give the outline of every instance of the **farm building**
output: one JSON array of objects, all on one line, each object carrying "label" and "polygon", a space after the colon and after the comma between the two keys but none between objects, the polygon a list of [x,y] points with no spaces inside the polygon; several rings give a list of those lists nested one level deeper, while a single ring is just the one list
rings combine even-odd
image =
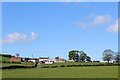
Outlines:
[{"label": "farm building", "polygon": [[55,62],[66,62],[66,60],[61,58],[57,59],[52,60]]},{"label": "farm building", "polygon": [[39,60],[40,63],[49,64],[54,64],[54,61],[50,59],[48,58],[50,57],[40,57]]},{"label": "farm building", "polygon": [[39,60],[39,62],[43,61],[44,62],[49,60],[49,57],[40,57]]},{"label": "farm building", "polygon": [[11,56],[10,61],[21,62],[22,60],[22,58],[13,56]]},{"label": "farm building", "polygon": [[67,60],[67,62],[76,62],[73,60]]},{"label": "farm building", "polygon": [[36,58],[32,58],[34,59],[29,59],[28,62],[38,62],[38,59]]}]

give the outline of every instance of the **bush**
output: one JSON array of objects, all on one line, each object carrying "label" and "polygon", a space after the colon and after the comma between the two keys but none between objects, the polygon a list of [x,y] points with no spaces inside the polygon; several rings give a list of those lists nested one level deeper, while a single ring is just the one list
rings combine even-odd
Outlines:
[{"label": "bush", "polygon": [[12,63],[15,63],[13,60]]},{"label": "bush", "polygon": [[120,65],[120,64],[116,63],[108,63],[110,64],[106,63],[74,63],[68,64],[70,63],[66,63],[64,64],[58,65],[60,64],[56,65],[58,64],[54,65],[43,65],[42,68],[51,68],[64,67],[78,67],[91,66],[116,66]]},{"label": "bush", "polygon": [[59,66],[53,65],[55,66],[51,66],[51,68],[55,68]]},{"label": "bush", "polygon": [[9,61],[5,61],[5,63],[12,63]]},{"label": "bush", "polygon": [[9,54],[1,54],[2,57],[7,57],[11,58],[11,55]]},{"label": "bush", "polygon": [[68,65],[65,67],[73,67],[73,65]]},{"label": "bush", "polygon": [[42,68],[49,68],[49,66],[42,66]]},{"label": "bush", "polygon": [[60,67],[65,67],[65,65],[60,65]]},{"label": "bush", "polygon": [[97,60],[95,61],[92,62],[101,62]]},{"label": "bush", "polygon": [[21,62],[17,62],[11,61],[13,62],[9,61],[4,61],[0,62],[1,63],[8,63],[17,64],[21,64]]},{"label": "bush", "polygon": [[2,63],[6,63],[6,61],[2,61]]},{"label": "bush", "polygon": [[13,62],[16,64],[21,64],[21,62]]}]

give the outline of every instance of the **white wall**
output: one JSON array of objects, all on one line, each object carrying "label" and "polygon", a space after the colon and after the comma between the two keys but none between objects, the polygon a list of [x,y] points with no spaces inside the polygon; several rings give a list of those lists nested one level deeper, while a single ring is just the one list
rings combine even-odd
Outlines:
[{"label": "white wall", "polygon": [[53,61],[48,61],[46,62],[44,63],[46,64],[53,64]]},{"label": "white wall", "polygon": [[28,62],[32,61],[30,62],[36,62],[36,60],[28,60]]},{"label": "white wall", "polygon": [[43,61],[47,60],[46,61],[50,59],[39,59],[39,62]]}]

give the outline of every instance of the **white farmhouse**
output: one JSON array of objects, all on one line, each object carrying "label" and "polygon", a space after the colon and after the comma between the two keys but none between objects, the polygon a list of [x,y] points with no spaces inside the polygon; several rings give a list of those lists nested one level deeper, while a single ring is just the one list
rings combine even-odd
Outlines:
[{"label": "white farmhouse", "polygon": [[34,59],[29,59],[28,62],[38,62],[38,59],[36,58],[32,58]]},{"label": "white farmhouse", "polygon": [[49,57],[40,57],[39,60],[39,62],[44,62],[49,60]]},{"label": "white farmhouse", "polygon": [[54,64],[54,61],[50,59],[48,58],[50,57],[40,57],[39,60],[40,63],[49,64]]}]

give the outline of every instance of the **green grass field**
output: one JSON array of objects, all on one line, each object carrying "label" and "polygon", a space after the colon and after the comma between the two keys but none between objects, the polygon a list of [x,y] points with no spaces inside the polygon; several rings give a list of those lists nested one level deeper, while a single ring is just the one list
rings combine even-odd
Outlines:
[{"label": "green grass field", "polygon": [[117,78],[118,76],[118,66],[94,66],[90,67],[72,67],[56,68],[40,68],[24,69],[19,69],[3,70],[2,73],[3,74],[2,77],[5,78]]},{"label": "green grass field", "polygon": [[24,62],[21,62],[21,64],[7,63],[2,63],[2,65],[0,65],[0,67],[4,67],[13,66],[34,66],[35,64],[36,63],[26,62],[28,63]]},{"label": "green grass field", "polygon": [[0,61],[10,61],[10,58],[6,57],[1,57],[0,55]]},{"label": "green grass field", "polygon": [[[36,63],[26,62],[28,63],[24,62],[21,62],[21,64],[9,63],[0,63],[0,67],[4,67],[15,66],[34,66],[35,64]],[[0,55],[0,61],[6,61],[10,62],[10,58],[6,57],[1,57]]]}]

